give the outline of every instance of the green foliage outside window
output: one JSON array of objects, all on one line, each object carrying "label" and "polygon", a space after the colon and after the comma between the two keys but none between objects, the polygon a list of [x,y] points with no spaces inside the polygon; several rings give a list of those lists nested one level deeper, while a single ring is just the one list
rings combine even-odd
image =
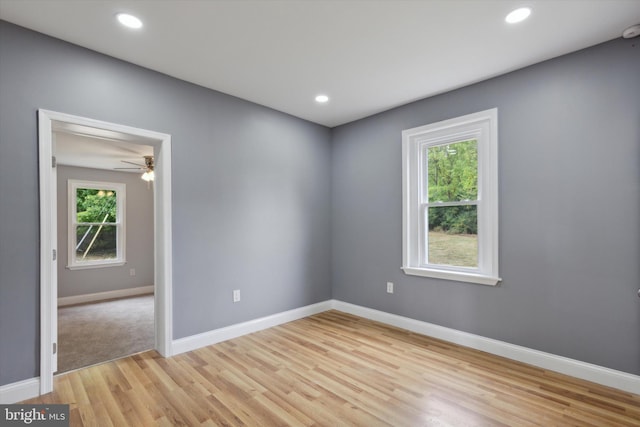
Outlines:
[{"label": "green foliage outside window", "polygon": [[78,188],[76,195],[76,201],[77,223],[115,223],[117,218],[116,213],[117,201],[115,192],[110,190],[100,190],[96,189]]},{"label": "green foliage outside window", "polygon": [[[429,203],[446,202],[473,201],[478,199],[478,153],[476,140],[470,140],[451,144],[428,147],[428,197]],[[461,206],[433,207],[428,209],[429,221],[429,231],[440,231],[451,234],[477,234],[477,209],[475,205],[459,205]]]},{"label": "green foliage outside window", "polygon": [[116,258],[116,243],[117,230],[114,225],[117,221],[117,199],[115,191],[98,189],[78,188],[76,192],[76,209],[78,225],[76,229],[76,251],[82,260],[105,259]]}]

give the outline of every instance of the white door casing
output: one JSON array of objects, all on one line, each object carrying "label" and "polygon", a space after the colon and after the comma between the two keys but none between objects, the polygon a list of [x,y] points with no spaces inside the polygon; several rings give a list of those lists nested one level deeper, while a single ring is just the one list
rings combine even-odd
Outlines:
[{"label": "white door casing", "polygon": [[57,247],[57,189],[56,170],[53,164],[55,153],[55,131],[71,132],[78,129],[87,135],[121,135],[129,142],[154,146],[155,177],[154,186],[154,261],[156,350],[164,357],[172,355],[172,292],[171,173],[171,136],[167,134],[40,109],[38,113],[40,213],[40,310],[41,317],[40,356],[40,393],[44,394],[53,391],[53,374],[57,369],[57,277],[57,257],[53,254],[61,249]]}]

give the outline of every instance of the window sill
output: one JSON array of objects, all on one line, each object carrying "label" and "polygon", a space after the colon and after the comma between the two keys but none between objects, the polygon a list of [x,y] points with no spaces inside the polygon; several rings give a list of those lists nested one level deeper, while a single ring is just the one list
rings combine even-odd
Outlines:
[{"label": "window sill", "polygon": [[429,277],[441,279],[480,284],[490,286],[496,286],[501,280],[501,278],[479,274],[456,271],[431,269],[427,268],[407,267],[402,267],[403,272],[408,275],[412,275],[425,277]]},{"label": "window sill", "polygon": [[113,262],[90,263],[78,265],[70,265],[66,266],[67,269],[72,270],[76,270],[93,269],[97,268],[114,267],[126,265],[126,261],[115,261]]}]

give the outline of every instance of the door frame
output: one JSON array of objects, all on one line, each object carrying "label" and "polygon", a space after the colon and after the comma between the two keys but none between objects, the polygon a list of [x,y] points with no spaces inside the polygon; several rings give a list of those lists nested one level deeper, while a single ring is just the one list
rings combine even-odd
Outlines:
[{"label": "door frame", "polygon": [[143,129],[46,110],[38,109],[39,173],[40,233],[40,393],[45,394],[53,391],[53,375],[56,368],[57,348],[57,262],[54,256],[54,251],[59,252],[57,245],[57,188],[56,175],[53,159],[55,155],[55,145],[54,132],[60,129],[82,128],[84,132],[88,132],[100,137],[107,135],[125,135],[128,142],[154,146],[155,179],[153,187],[154,193],[154,281],[155,349],[164,357],[172,356],[172,258],[171,135]]}]

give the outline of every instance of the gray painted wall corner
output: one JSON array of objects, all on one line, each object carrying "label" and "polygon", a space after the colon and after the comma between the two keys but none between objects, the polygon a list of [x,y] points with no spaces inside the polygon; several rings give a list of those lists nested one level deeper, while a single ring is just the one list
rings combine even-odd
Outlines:
[{"label": "gray painted wall corner", "polygon": [[[636,297],[640,276],[640,228],[640,97],[640,58],[637,41],[618,39],[476,84],[391,110],[334,129],[332,151],[332,242],[333,298],[603,366],[640,375],[640,300]],[[497,288],[410,276],[402,274],[401,135],[402,130],[494,107],[499,108],[500,260],[502,283]],[[386,281],[396,282],[396,291],[392,296],[385,292]]]}]

